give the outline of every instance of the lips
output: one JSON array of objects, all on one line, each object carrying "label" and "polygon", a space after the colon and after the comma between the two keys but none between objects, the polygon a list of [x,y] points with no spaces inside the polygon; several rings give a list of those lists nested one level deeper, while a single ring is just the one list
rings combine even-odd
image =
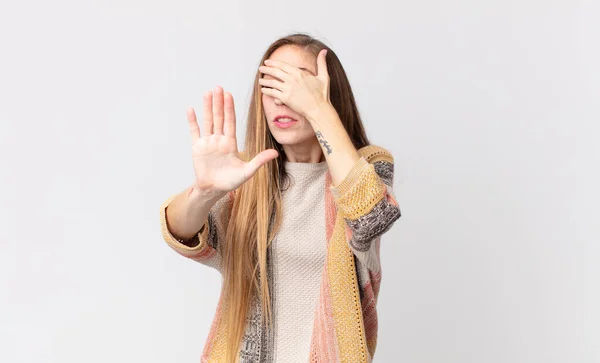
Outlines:
[{"label": "lips", "polygon": [[298,122],[296,121],[283,122],[275,121],[274,124],[276,126],[283,129],[290,128]]},{"label": "lips", "polygon": [[[283,122],[296,121],[298,120],[294,119],[287,115],[283,114],[282,115],[278,115],[274,118],[274,122]],[[279,120],[282,119],[284,120]],[[290,120],[285,120],[288,119]]]},{"label": "lips", "polygon": [[282,114],[283,115],[278,115],[275,117],[273,122],[275,126],[276,126],[282,129],[286,129],[291,127],[297,123],[297,120],[292,118],[288,115]]}]

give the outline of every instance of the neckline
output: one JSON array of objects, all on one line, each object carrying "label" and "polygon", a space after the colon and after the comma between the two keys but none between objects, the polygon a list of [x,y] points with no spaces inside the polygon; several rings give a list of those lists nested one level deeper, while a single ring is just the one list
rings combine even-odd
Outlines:
[{"label": "neckline", "polygon": [[288,161],[284,161],[284,166],[286,171],[320,171],[328,169],[328,165],[326,159],[325,161],[317,163],[292,162]]}]

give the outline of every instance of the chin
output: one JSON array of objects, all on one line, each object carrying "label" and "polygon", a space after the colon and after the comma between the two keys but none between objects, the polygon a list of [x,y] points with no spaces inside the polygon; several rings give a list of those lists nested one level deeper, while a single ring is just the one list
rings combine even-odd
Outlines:
[{"label": "chin", "polygon": [[301,144],[308,141],[312,138],[316,138],[312,130],[308,130],[304,128],[294,130],[290,130],[280,129],[274,125],[273,127],[269,127],[271,133],[273,137],[279,144],[284,145],[290,145]]},{"label": "chin", "polygon": [[278,143],[282,145],[292,145],[298,143],[298,141],[297,137],[294,137],[294,135],[274,135],[274,138],[277,142]]}]

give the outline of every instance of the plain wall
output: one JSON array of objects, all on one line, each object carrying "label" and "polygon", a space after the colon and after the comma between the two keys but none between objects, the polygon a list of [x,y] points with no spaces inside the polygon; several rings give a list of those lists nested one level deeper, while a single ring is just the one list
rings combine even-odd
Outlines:
[{"label": "plain wall", "polygon": [[198,362],[218,300],[220,276],[216,271],[177,255],[160,237],[159,206],[169,196],[186,188],[193,182],[190,137],[185,112],[191,104],[201,113],[203,92],[220,85],[235,96],[239,143],[243,140],[251,86],[261,55],[272,41],[293,31],[309,32],[334,49],[346,69],[371,141],[390,150],[396,159],[395,189],[403,215],[382,239],[383,280],[379,300],[379,337],[375,362],[528,363],[600,362],[599,225],[600,146],[598,1],[377,1],[359,2],[335,1],[55,1],[3,2],[0,6],[0,204],[0,362],[121,362]]}]

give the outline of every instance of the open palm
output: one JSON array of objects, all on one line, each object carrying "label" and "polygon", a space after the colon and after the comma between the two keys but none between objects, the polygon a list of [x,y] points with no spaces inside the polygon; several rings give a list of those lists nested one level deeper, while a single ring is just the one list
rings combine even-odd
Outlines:
[{"label": "open palm", "polygon": [[238,150],[236,136],[236,121],[234,104],[232,95],[228,92],[224,93],[222,87],[217,87],[214,92],[208,91],[204,93],[203,100],[204,106],[202,135],[198,125],[194,109],[190,107],[187,112],[188,121],[192,138],[192,155],[197,187],[203,190],[223,194],[236,189],[242,184],[251,178],[261,166],[278,156],[278,152],[273,149],[264,150],[258,154],[251,160],[247,162],[241,159]]}]

